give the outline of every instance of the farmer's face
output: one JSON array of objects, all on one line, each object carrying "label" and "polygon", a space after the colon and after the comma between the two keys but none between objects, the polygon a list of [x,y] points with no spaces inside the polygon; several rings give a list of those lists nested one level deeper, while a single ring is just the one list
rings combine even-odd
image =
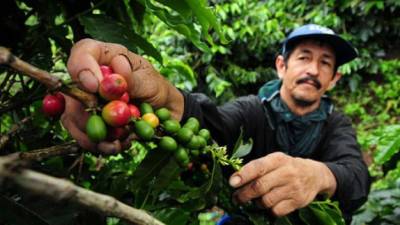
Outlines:
[{"label": "farmer's face", "polygon": [[279,77],[282,79],[281,96],[285,102],[290,101],[301,107],[305,107],[319,104],[321,97],[327,90],[329,88],[333,87],[336,82],[340,77],[340,74],[334,72],[336,60],[334,50],[330,47],[310,40],[299,43],[293,51],[285,65],[282,55],[277,58],[276,64]]}]

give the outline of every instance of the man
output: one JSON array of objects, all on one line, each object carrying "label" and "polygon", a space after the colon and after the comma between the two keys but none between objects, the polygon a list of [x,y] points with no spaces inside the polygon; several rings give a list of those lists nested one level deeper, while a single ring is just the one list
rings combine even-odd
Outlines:
[{"label": "man", "polygon": [[[233,174],[229,181],[231,186],[237,189],[235,196],[238,201],[244,203],[254,199],[278,216],[282,216],[307,205],[318,195],[327,195],[338,201],[346,219],[350,221],[352,212],[365,202],[369,191],[370,182],[367,167],[363,161],[354,131],[348,118],[333,110],[333,105],[330,100],[324,93],[335,86],[341,75],[337,72],[337,68],[355,58],[357,54],[354,48],[346,41],[329,29],[321,26],[310,24],[295,29],[283,43],[282,54],[278,56],[275,63],[279,79],[268,82],[261,88],[258,96],[246,96],[218,107],[202,94],[191,94],[179,91],[159,74],[147,61],[119,45],[91,40],[84,40],[77,43],[72,50],[68,63],[68,68],[73,79],[79,83],[82,88],[91,92],[96,92],[101,75],[99,64],[107,64],[126,78],[130,89],[130,96],[141,101],[149,102],[155,107],[163,106],[170,109],[174,118],[184,120],[191,116],[198,117],[203,127],[207,127],[218,142],[231,148],[237,139],[242,128],[246,139],[251,138],[253,142],[253,150],[245,158],[246,163],[241,170]],[[63,123],[82,147],[105,152],[122,150],[119,142],[94,144],[85,136],[82,120],[82,105],[68,97],[66,111],[62,118]]]}]

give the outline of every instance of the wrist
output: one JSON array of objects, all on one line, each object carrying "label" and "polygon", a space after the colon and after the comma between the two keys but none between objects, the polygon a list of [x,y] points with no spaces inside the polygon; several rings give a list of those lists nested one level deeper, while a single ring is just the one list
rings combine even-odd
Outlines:
[{"label": "wrist", "polygon": [[321,162],[315,161],[317,164],[317,173],[320,174],[320,181],[321,181],[319,190],[318,194],[326,195],[329,197],[333,196],[336,190],[337,184],[336,179],[334,175],[331,171],[325,164]]}]

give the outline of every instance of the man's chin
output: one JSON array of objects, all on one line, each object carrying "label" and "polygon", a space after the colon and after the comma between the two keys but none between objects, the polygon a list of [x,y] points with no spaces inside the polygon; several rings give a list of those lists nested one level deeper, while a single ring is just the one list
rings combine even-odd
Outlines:
[{"label": "man's chin", "polygon": [[312,101],[300,100],[296,99],[295,102],[295,104],[299,107],[306,108],[304,107],[309,107],[316,103],[316,101]]},{"label": "man's chin", "polygon": [[304,98],[305,97],[294,96],[293,98],[294,100],[294,104],[295,102],[296,106],[301,107],[309,107],[315,104],[317,101],[316,99]]}]

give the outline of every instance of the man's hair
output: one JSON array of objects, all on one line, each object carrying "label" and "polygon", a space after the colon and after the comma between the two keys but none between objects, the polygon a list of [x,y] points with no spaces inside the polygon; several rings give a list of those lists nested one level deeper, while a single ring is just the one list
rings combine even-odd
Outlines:
[{"label": "man's hair", "polygon": [[[312,38],[308,37],[306,38],[302,38],[295,40],[289,45],[286,46],[286,50],[282,55],[284,59],[285,66],[287,67],[288,65],[288,61],[295,48],[301,43],[307,40],[307,41],[310,40],[320,46],[330,46],[333,51],[334,51],[335,57],[336,57],[336,54],[335,49],[327,42],[320,38],[314,37]],[[333,76],[335,75],[338,69],[338,67],[337,58],[336,58],[334,68],[333,71]]]}]

